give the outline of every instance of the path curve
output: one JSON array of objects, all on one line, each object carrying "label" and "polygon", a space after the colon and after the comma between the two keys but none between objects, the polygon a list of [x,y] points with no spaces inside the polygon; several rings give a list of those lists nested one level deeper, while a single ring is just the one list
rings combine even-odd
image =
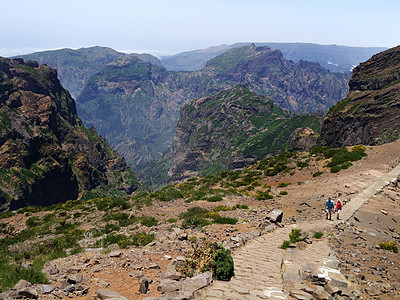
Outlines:
[{"label": "path curve", "polygon": [[[399,165],[381,177],[354,197],[345,206],[341,215],[341,220],[336,220],[332,222],[326,222],[326,220],[319,220],[311,222],[303,222],[279,228],[272,232],[263,235],[252,240],[242,247],[234,251],[232,254],[235,266],[235,276],[228,282],[216,281],[204,291],[202,299],[228,299],[232,300],[239,299],[288,299],[287,292],[285,294],[283,273],[287,274],[288,267],[285,264],[285,257],[286,251],[279,248],[283,241],[288,239],[288,235],[293,227],[298,228],[306,232],[314,230],[321,231],[325,228],[332,227],[341,222],[346,222],[369,200],[381,192],[383,188],[390,184],[392,180],[400,177],[400,163]],[[325,251],[312,251],[312,247],[310,247],[310,257],[313,261],[326,259],[330,253],[328,245],[322,241],[318,243],[324,247]],[[307,258],[302,263],[307,264]]]}]

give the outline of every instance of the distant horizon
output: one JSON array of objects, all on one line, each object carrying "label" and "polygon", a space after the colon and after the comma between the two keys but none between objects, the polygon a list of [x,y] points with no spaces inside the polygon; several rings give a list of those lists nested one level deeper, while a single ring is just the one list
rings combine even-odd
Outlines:
[{"label": "distant horizon", "polygon": [[163,56],[201,49],[223,44],[229,45],[242,41],[263,41],[290,43],[311,43],[323,45],[345,45],[351,47],[381,47],[390,48],[400,44],[398,37],[400,1],[394,0],[385,0],[382,4],[372,0],[340,0],[332,1],[310,0],[305,1],[287,0],[278,1],[270,0],[251,0],[247,1],[235,0],[189,0],[116,0],[112,2],[105,0],[71,0],[67,1],[39,0],[2,0],[2,9],[4,13],[0,17],[0,55],[7,57],[52,49],[69,48],[74,49],[96,45],[106,46],[125,51],[152,53]]},{"label": "distant horizon", "polygon": [[355,46],[349,45],[327,44],[321,44],[313,42],[302,42],[262,41],[251,41],[249,42],[244,42],[224,43],[213,45],[208,46],[201,48],[191,49],[187,49],[175,52],[171,51],[150,50],[136,49],[138,50],[118,49],[114,48],[110,46],[104,45],[97,45],[77,47],[61,47],[45,49],[38,49],[28,48],[17,50],[11,50],[5,49],[0,47],[0,56],[9,58],[21,55],[21,56],[38,52],[53,51],[59,50],[66,49],[76,50],[86,48],[100,47],[109,48],[122,53],[130,54],[134,53],[141,54],[150,54],[159,58],[177,55],[182,53],[222,46],[230,46],[236,44],[249,44],[253,43],[258,44],[270,43],[299,44],[310,44],[322,46],[336,46],[340,47],[361,48],[383,48],[388,49],[393,47],[379,46]]}]

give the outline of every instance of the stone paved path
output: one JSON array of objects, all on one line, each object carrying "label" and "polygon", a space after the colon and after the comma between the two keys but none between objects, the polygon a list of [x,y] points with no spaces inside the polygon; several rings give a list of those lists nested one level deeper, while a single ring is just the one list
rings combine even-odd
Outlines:
[{"label": "stone paved path", "polygon": [[[235,275],[230,282],[215,281],[203,294],[203,299],[288,299],[287,291],[284,287],[285,280],[290,280],[299,266],[295,267],[291,266],[292,261],[298,261],[304,265],[309,261],[316,262],[326,260],[330,253],[328,245],[320,242],[314,244],[302,253],[304,261],[293,251],[287,253],[279,247],[284,240],[288,239],[288,235],[292,228],[296,227],[304,231],[308,231],[312,230],[319,231],[326,227],[333,226],[338,223],[349,220],[358,209],[370,199],[380,192],[383,188],[389,184],[392,179],[400,177],[400,164],[397,167],[380,178],[373,184],[366,188],[345,205],[340,219],[329,223],[325,220],[319,220],[311,222],[304,222],[290,226],[286,226],[261,236],[252,240],[232,254],[235,265]],[[319,244],[318,252],[315,250],[317,244]],[[287,256],[291,261],[287,264]]]}]

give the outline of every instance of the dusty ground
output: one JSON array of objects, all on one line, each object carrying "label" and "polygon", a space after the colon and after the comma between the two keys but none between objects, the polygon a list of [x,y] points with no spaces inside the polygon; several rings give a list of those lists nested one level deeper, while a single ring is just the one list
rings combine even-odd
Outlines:
[{"label": "dusty ground", "polygon": [[[291,175],[266,178],[262,183],[272,186],[272,190],[277,193],[281,190],[288,191],[287,195],[259,202],[252,197],[240,197],[234,196],[226,197],[223,202],[212,203],[201,201],[186,204],[182,199],[169,202],[159,202],[142,210],[147,215],[154,216],[162,222],[155,228],[141,228],[155,233],[161,244],[140,248],[132,247],[122,250],[119,257],[110,257],[110,251],[82,253],[51,263],[60,271],[52,277],[59,280],[52,281],[52,285],[57,286],[61,284],[60,277],[76,276],[77,271],[81,272],[89,288],[89,293],[80,299],[92,299],[97,288],[107,288],[118,292],[129,299],[138,299],[151,296],[158,297],[162,295],[157,289],[157,281],[171,259],[181,255],[185,256],[189,247],[188,240],[178,241],[170,230],[174,225],[165,221],[169,218],[175,218],[190,207],[199,206],[211,209],[216,205],[227,205],[244,204],[249,206],[251,210],[239,210],[223,212],[219,214],[239,218],[238,225],[212,225],[201,231],[187,231],[188,236],[206,237],[216,241],[223,241],[238,233],[257,229],[269,210],[280,207],[284,212],[284,224],[324,219],[324,204],[327,197],[340,198],[346,202],[389,170],[393,163],[400,155],[400,140],[390,144],[367,148],[368,155],[348,169],[334,175],[322,167],[327,161],[313,161],[311,165]],[[384,290],[386,283],[390,285],[400,282],[400,265],[398,261],[399,255],[376,247],[383,239],[393,239],[392,236],[399,237],[400,229],[400,200],[396,196],[400,191],[390,191],[380,195],[377,199],[364,206],[355,216],[357,220],[351,220],[354,225],[354,230],[342,230],[341,234],[331,240],[333,245],[342,264],[343,273],[348,275],[355,285],[362,289],[379,283]],[[140,269],[145,275],[153,280],[149,287],[149,293],[145,295],[139,293],[139,282],[131,273]],[[8,221],[18,229],[24,222],[20,216]],[[284,188],[275,188],[279,182],[292,183]],[[323,175],[316,177],[311,177],[318,170],[324,170]],[[97,264],[102,267],[93,269]],[[389,214],[382,214],[382,209]],[[387,197],[388,192],[392,198]]]}]

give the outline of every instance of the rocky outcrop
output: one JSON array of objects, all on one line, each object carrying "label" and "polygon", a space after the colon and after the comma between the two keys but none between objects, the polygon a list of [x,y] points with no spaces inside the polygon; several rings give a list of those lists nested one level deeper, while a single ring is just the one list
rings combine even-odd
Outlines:
[{"label": "rocky outcrop", "polygon": [[27,205],[50,205],[56,203],[78,198],[83,192],[108,185],[121,190],[120,194],[132,193],[139,185],[136,177],[128,167],[123,158],[119,157],[93,129],[86,129],[77,115],[74,101],[58,80],[56,71],[47,66],[29,61],[25,63],[21,58],[13,60],[0,58],[0,172],[2,180],[0,182],[0,210],[14,209]]},{"label": "rocky outcrop", "polygon": [[209,61],[202,70],[190,72],[168,72],[163,68],[137,59],[127,58],[109,64],[101,71],[92,76],[77,100],[78,110],[86,125],[93,126],[110,142],[111,146],[124,156],[130,164],[139,170],[143,163],[160,159],[171,148],[181,107],[193,99],[210,96],[224,90],[230,89],[241,83],[245,83],[253,91],[269,98],[280,107],[302,113],[314,112],[319,109],[326,110],[344,96],[347,92],[347,75],[330,72],[317,64],[303,61],[296,63],[285,60],[279,51],[272,51],[269,47],[249,46],[231,49]]},{"label": "rocky outcrop", "polygon": [[321,129],[321,135],[317,143],[333,147],[339,147],[343,145],[351,145],[360,144],[375,145],[390,142],[399,138],[400,134],[400,113],[400,46],[398,46],[373,56],[371,59],[355,68],[351,79],[349,83],[350,91],[347,97],[338,103],[330,109]]},{"label": "rocky outcrop", "polygon": [[182,108],[177,128],[171,155],[173,159],[169,173],[174,178],[187,177],[199,174],[210,174],[223,169],[230,169],[241,168],[258,160],[269,154],[284,150],[288,147],[288,138],[295,129],[310,126],[317,130],[319,129],[319,121],[315,115],[299,115],[280,109],[269,99],[251,92],[247,86],[239,85],[234,88],[217,94],[213,96],[198,99],[191,102]]}]

